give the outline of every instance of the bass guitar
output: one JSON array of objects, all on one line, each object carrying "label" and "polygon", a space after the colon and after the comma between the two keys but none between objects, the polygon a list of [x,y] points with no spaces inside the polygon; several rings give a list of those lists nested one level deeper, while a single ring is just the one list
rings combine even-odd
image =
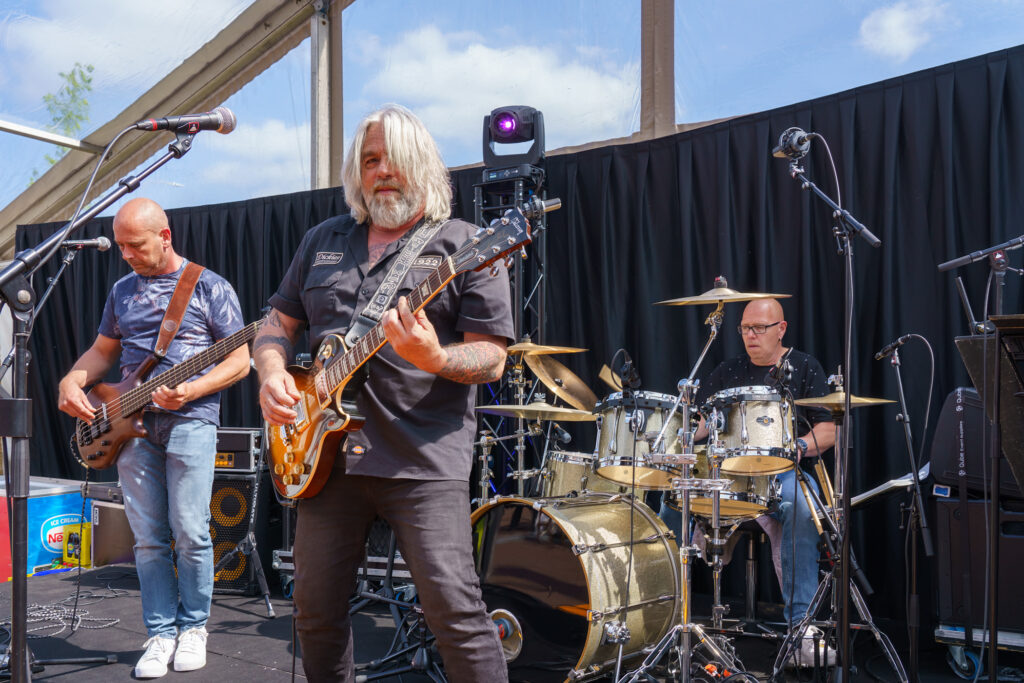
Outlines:
[{"label": "bass guitar", "polygon": [[153,391],[162,386],[175,387],[204,369],[221,361],[233,351],[254,338],[263,320],[252,323],[148,380],[143,381],[159,360],[152,355],[120,383],[103,383],[95,385],[86,396],[97,411],[91,423],[78,418],[72,441],[77,458],[82,465],[92,469],[105,469],[114,464],[126,442],[133,438],[147,436],[147,430],[143,427],[142,409],[151,404]]},{"label": "bass guitar", "polygon": [[[363,426],[366,419],[357,412],[356,397],[366,377],[364,366],[387,342],[382,324],[378,323],[348,349],[339,335],[328,335],[319,347],[314,365],[309,369],[293,366],[288,369],[301,396],[293,408],[297,413],[295,423],[281,426],[266,424],[266,443],[272,478],[276,490],[282,497],[292,499],[314,497],[321,490],[332,469],[335,455],[344,435]],[[407,297],[412,312],[419,312],[460,273],[480,270],[531,242],[529,223],[519,209],[510,209],[503,216],[481,229],[415,287]]]}]

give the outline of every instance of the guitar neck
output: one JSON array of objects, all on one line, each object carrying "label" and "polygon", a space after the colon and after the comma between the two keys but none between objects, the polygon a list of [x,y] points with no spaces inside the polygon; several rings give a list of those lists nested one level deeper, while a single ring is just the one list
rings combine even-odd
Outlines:
[{"label": "guitar neck", "polygon": [[262,321],[256,321],[234,333],[126,392],[120,398],[122,415],[127,416],[139,411],[151,402],[151,395],[158,387],[163,385],[173,388],[185,381],[207,367],[219,361],[235,349],[253,339]]},{"label": "guitar neck", "polygon": [[[387,341],[381,322],[379,322],[342,355],[337,357],[323,369],[315,379],[316,386],[324,388],[326,395],[330,395],[349,377],[374,355]],[[456,275],[451,258],[446,258],[437,268],[414,288],[407,297],[412,312],[418,312],[443,289]]]}]

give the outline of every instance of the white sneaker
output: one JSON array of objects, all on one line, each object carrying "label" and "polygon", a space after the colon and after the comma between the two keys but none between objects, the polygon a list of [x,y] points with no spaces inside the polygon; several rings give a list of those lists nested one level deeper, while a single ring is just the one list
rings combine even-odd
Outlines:
[{"label": "white sneaker", "polygon": [[183,631],[179,634],[177,648],[174,661],[174,669],[179,672],[196,670],[206,666],[206,643],[208,634],[204,626]]},{"label": "white sneaker", "polygon": [[808,626],[799,646],[793,653],[788,663],[799,668],[810,668],[815,666],[815,657],[814,638],[818,637],[818,651],[817,662],[820,667],[834,667],[836,662],[836,650],[828,645],[823,632],[815,626]]},{"label": "white sneaker", "polygon": [[135,677],[140,679],[157,678],[166,675],[168,663],[174,658],[175,650],[175,638],[155,636],[148,639],[144,645],[146,649],[144,653],[137,663],[134,671]]}]

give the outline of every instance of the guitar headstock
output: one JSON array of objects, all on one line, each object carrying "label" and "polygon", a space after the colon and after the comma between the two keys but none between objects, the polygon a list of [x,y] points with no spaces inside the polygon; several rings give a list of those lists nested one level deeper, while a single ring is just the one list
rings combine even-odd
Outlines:
[{"label": "guitar headstock", "polygon": [[485,228],[479,228],[474,236],[457,251],[451,257],[455,273],[480,270],[531,242],[532,238],[528,221],[518,208],[507,209],[501,217],[494,220]]}]

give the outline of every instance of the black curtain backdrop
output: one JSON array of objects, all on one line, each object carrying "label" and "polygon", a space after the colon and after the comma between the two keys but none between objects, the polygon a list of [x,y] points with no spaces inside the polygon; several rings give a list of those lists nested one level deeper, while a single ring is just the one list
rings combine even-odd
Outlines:
[{"label": "black curtain backdrop", "polygon": [[[915,339],[902,348],[903,374],[916,451],[924,438],[925,407],[932,398],[930,436],[943,398],[955,387],[970,384],[952,339],[968,331],[951,274],[938,272],[936,264],[1024,233],[1024,47],[1018,47],[661,139],[553,157],[546,161],[548,195],[562,198],[563,209],[550,215],[546,268],[548,300],[547,343],[588,348],[590,352],[557,357],[600,395],[608,390],[596,377],[618,348],[626,348],[637,363],[646,390],[674,394],[677,381],[688,374],[707,337],[703,320],[712,307],[661,307],[655,301],[702,293],[722,274],[734,289],[792,294],[783,303],[789,325],[786,342],[813,354],[833,373],[843,357],[843,259],[837,254],[830,208],[788,176],[787,163],[769,155],[781,131],[793,125],[822,134],[834,154],[843,204],[883,241],[879,250],[854,237],[855,297],[852,390],[856,395],[897,398],[895,375],[888,362],[874,362],[873,353],[898,336],[912,331],[927,338],[936,352],[935,392],[928,397],[929,359],[925,346]],[[246,317],[254,320],[281,277],[305,229],[345,209],[340,190],[325,190],[169,212],[178,251],[227,277],[238,290]],[[66,441],[72,425],[55,407],[57,381],[93,339],[107,291],[128,267],[112,252],[82,254],[40,315],[32,340],[33,474],[81,478],[85,473],[70,457]],[[904,617],[905,532],[899,526],[899,507],[909,499],[900,492],[871,502],[853,513],[854,548],[877,593],[869,602],[876,617]],[[857,409],[852,419],[851,492],[856,493],[908,472],[910,465],[896,406]],[[260,425],[253,378],[223,396],[225,425]],[[743,304],[729,304],[722,333],[698,374],[701,378],[722,359],[743,352],[736,328]],[[837,193],[824,142],[816,139],[804,164],[808,176],[833,198]],[[455,172],[457,215],[473,220],[473,184],[480,180],[480,168]],[[988,271],[987,261],[960,268],[977,315],[981,315]],[[36,244],[57,225],[19,226],[17,248]],[[1010,273],[1003,312],[1020,311],[1020,278]],[[112,236],[110,218],[87,225],[76,237]],[[592,451],[594,433],[576,424],[574,450]],[[34,279],[40,292],[58,264],[55,258]],[[927,615],[930,565],[924,562],[921,577]],[[162,173],[182,172],[187,159]]]}]

